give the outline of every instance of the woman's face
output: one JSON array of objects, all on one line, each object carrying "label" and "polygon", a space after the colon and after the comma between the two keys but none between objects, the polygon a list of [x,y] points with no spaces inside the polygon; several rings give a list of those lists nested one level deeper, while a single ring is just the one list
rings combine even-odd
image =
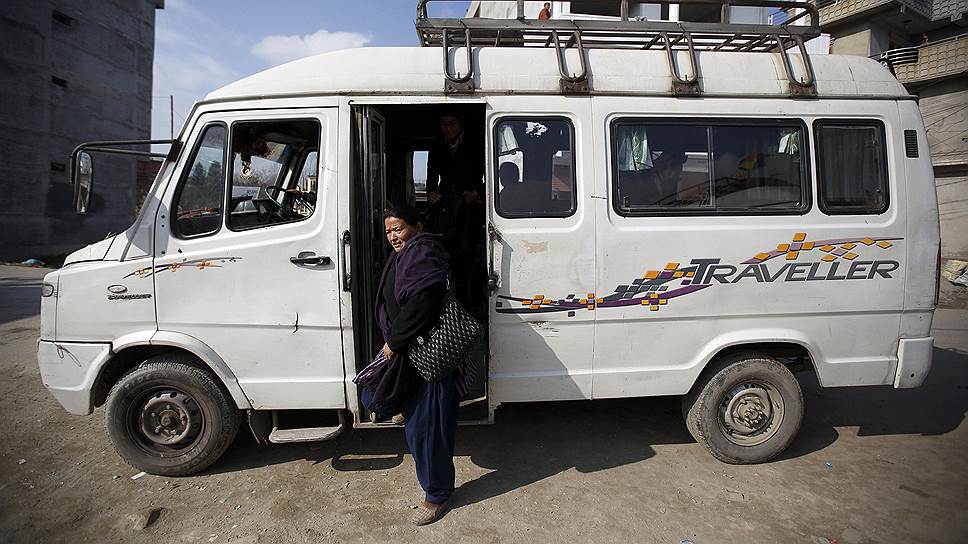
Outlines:
[{"label": "woman's face", "polygon": [[415,226],[410,225],[400,218],[390,217],[385,219],[385,230],[388,241],[396,252],[402,251],[407,241],[422,230],[422,223]]}]

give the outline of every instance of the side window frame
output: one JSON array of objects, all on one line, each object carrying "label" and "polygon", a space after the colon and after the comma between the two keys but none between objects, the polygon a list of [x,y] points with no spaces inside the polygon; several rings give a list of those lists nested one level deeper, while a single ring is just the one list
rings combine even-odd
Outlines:
[{"label": "side window frame", "polygon": [[[577,138],[575,124],[570,117],[558,115],[521,115],[516,114],[496,117],[491,132],[494,165],[493,163],[493,186],[494,195],[493,199],[495,213],[505,219],[560,219],[572,217],[577,213],[580,200],[578,179],[577,158]],[[526,214],[508,214],[502,210],[499,204],[500,182],[497,143],[499,141],[498,130],[502,123],[511,121],[539,122],[543,120],[548,121],[559,121],[567,123],[570,133],[571,162],[573,202],[570,211],[564,213]]]},{"label": "side window frame", "polygon": [[[171,221],[169,223],[169,230],[176,239],[187,240],[213,236],[219,233],[224,225],[225,221],[227,174],[227,164],[230,135],[228,125],[223,121],[212,121],[205,124],[201,130],[190,155],[184,164],[182,173],[172,199]],[[184,188],[191,173],[202,144],[209,130],[216,126],[221,127],[225,132],[225,139],[223,144],[222,163],[223,167],[222,180],[223,198],[217,228],[209,232],[187,235],[182,234],[178,228],[177,210]]]},{"label": "side window frame", "polygon": [[[240,124],[299,122],[311,122],[315,124],[319,137],[316,149],[317,155],[316,173],[318,186],[320,167],[320,157],[323,151],[324,138],[323,123],[318,117],[281,117],[275,118],[240,119],[232,121],[229,129],[227,149],[234,149],[235,127]],[[309,220],[316,215],[316,210],[314,205],[313,213],[301,218],[271,223],[246,226],[233,226],[230,222],[230,213],[223,213],[223,221],[227,229],[233,232],[242,232],[259,229],[270,228]],[[225,179],[226,189],[223,196],[225,201],[224,207],[227,211],[231,203],[231,192],[235,173],[234,152],[230,151],[227,158],[228,159]],[[282,179],[284,184],[290,182],[299,182],[293,178],[301,173],[301,169],[292,168],[291,165],[283,165],[274,183],[278,183]],[[313,149],[309,148],[299,153],[300,166],[302,165]]]},{"label": "side window frame", "polygon": [[[695,117],[652,117],[628,115],[614,117],[609,123],[607,148],[609,154],[607,182],[613,211],[621,217],[664,217],[705,216],[737,217],[752,216],[806,216],[813,208],[813,190],[809,152],[812,148],[807,123],[801,118],[717,118]],[[796,125],[802,138],[800,149],[801,196],[803,203],[799,208],[793,209],[774,210],[764,209],[732,210],[672,208],[667,210],[658,209],[636,212],[623,211],[619,205],[619,187],[616,182],[618,169],[617,142],[617,128],[622,122],[636,124],[676,124],[702,126],[709,128],[722,127],[773,126],[779,127]],[[712,148],[713,136],[710,131],[709,137],[709,158],[714,163],[716,159],[716,150]],[[710,175],[715,175],[714,165],[710,170]]]},{"label": "side window frame", "polygon": [[[891,185],[890,162],[888,156],[888,143],[885,124],[882,120],[874,118],[851,118],[847,119],[829,118],[815,119],[812,125],[814,136],[814,145],[817,167],[817,184],[818,204],[821,211],[827,216],[844,215],[882,215],[891,209]],[[826,204],[824,192],[823,167],[823,156],[820,129],[825,125],[869,127],[873,127],[878,131],[883,148],[882,155],[882,160],[884,203],[880,209],[871,210],[847,209],[843,210],[829,209]]]}]

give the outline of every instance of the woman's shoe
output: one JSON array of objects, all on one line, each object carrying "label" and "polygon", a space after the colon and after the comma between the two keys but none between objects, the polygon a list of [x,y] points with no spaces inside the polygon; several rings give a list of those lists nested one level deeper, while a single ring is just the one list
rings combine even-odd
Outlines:
[{"label": "woman's shoe", "polygon": [[449,504],[449,500],[443,503],[437,504],[430,503],[426,501],[422,501],[417,507],[417,511],[411,521],[417,526],[422,526],[431,524],[439,520],[445,513]]},{"label": "woman's shoe", "polygon": [[400,413],[393,416],[392,417],[390,421],[394,424],[400,425],[405,423],[405,418],[404,414]]}]

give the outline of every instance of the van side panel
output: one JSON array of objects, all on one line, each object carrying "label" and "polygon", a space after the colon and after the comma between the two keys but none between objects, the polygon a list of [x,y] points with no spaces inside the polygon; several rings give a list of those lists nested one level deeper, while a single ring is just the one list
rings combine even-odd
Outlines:
[{"label": "van side panel", "polygon": [[[598,156],[606,161],[599,166],[596,192],[609,197],[598,201],[598,232],[599,292],[606,297],[629,289],[638,279],[669,278],[657,298],[666,302],[602,306],[597,309],[593,387],[593,398],[686,393],[713,356],[727,346],[758,342],[787,342],[806,346],[823,386],[892,384],[897,361],[898,333],[904,296],[908,242],[902,144],[895,101],[820,100],[816,101],[718,99],[693,101],[659,98],[603,97],[593,100]],[[612,120],[631,117],[674,119],[790,119],[803,121],[807,141],[801,143],[803,159],[809,161],[810,207],[806,212],[783,215],[620,215],[614,206],[610,130]],[[829,215],[818,204],[815,120],[820,119],[868,119],[884,125],[890,205],[882,214]],[[814,242],[794,253],[793,244]]]},{"label": "van side panel", "polygon": [[902,171],[907,184],[907,203],[908,215],[907,238],[911,243],[907,244],[906,264],[907,268],[904,295],[904,312],[900,334],[900,338],[915,338],[928,336],[930,330],[937,292],[940,240],[938,202],[930,153],[920,112],[915,101],[903,101],[897,103],[900,120],[898,130],[912,130],[916,132],[918,157],[904,156]]}]

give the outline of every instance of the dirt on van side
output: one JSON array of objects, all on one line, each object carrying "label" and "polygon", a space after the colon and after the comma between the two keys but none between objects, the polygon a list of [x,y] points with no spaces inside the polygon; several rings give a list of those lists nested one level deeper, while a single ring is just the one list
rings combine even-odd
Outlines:
[{"label": "dirt on van side", "polygon": [[116,456],[103,430],[103,409],[87,417],[68,415],[42,386],[35,361],[41,270],[0,267],[0,488],[0,543],[144,542],[257,543],[322,542],[606,542],[669,543],[770,542],[843,543],[968,541],[968,423],[968,312],[941,310],[935,320],[937,346],[933,370],[923,388],[899,391],[888,387],[820,389],[811,374],[800,375],[807,411],[798,439],[777,461],[755,466],[728,466],[715,460],[690,438],[682,422],[678,397],[510,405],[499,408],[494,426],[459,428],[456,460],[458,489],[453,508],[438,524],[418,529],[407,522],[420,493],[401,429],[352,431],[329,443],[261,447],[242,433],[221,461],[201,475],[180,478],[140,475]]}]

